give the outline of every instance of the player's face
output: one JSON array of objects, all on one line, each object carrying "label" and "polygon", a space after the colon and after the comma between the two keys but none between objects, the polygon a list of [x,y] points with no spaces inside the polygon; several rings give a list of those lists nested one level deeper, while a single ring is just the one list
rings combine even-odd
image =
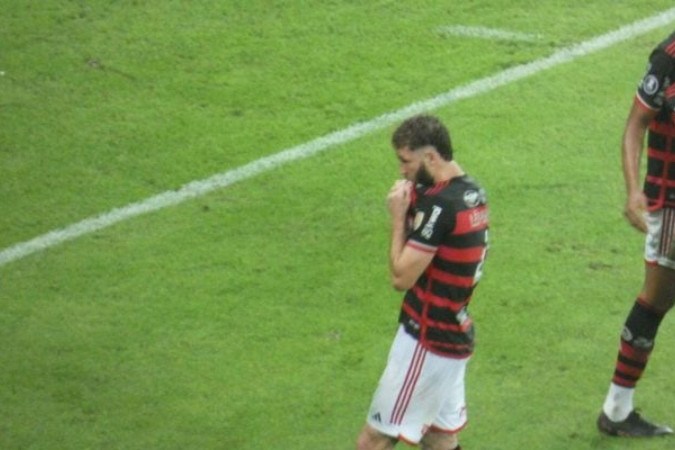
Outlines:
[{"label": "player's face", "polygon": [[428,171],[423,160],[418,170],[414,181],[419,184],[430,186],[436,183]]},{"label": "player's face", "polygon": [[420,167],[421,159],[417,153],[417,152],[412,151],[407,147],[395,150],[399,161],[399,170],[402,177],[410,181],[416,182],[416,177]]},{"label": "player's face", "polygon": [[426,167],[424,160],[424,151],[412,151],[407,147],[405,147],[396,151],[399,162],[400,173],[404,178],[417,184],[429,185],[433,185],[434,181]]}]

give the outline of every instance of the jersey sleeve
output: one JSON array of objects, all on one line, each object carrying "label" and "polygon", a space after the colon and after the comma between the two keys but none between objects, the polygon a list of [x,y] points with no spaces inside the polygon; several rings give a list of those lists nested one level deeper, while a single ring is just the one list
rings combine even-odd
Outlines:
[{"label": "jersey sleeve", "polygon": [[438,197],[432,198],[425,198],[419,202],[416,213],[413,228],[408,237],[408,244],[416,248],[424,251],[435,252],[444,237],[451,233],[455,225],[455,214],[454,209],[451,204],[445,203]]},{"label": "jersey sleeve", "polygon": [[674,80],[671,79],[673,72],[673,58],[661,48],[657,48],[651,54],[646,72],[639,85],[637,91],[636,96],[644,106],[653,110],[658,110],[663,107],[665,99],[665,91]]}]

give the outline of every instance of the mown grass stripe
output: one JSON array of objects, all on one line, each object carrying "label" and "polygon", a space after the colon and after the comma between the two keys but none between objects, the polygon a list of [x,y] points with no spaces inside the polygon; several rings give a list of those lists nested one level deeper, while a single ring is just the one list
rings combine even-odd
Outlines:
[{"label": "mown grass stripe", "polygon": [[460,100],[482,94],[562,64],[604,49],[669,24],[675,20],[675,7],[655,15],[635,22],[589,40],[559,50],[547,57],[507,69],[494,75],[479,79],[466,85],[458,87],[437,96],[379,116],[369,121],[352,125],[344,129],[254,161],[245,165],[204,179],[191,182],[174,191],[167,191],[138,202],[106,212],[60,229],[51,231],[25,242],[18,243],[0,251],[0,267],[27,256],[108,227],[120,222],[183,202],[229,186],[294,161],[307,158],[320,152],[354,140],[393,124],[411,115],[436,109]]},{"label": "mown grass stripe", "polygon": [[477,26],[455,25],[449,25],[436,28],[437,33],[444,36],[456,36],[491,40],[529,42],[535,42],[541,39],[540,35],[517,32],[507,30]]}]

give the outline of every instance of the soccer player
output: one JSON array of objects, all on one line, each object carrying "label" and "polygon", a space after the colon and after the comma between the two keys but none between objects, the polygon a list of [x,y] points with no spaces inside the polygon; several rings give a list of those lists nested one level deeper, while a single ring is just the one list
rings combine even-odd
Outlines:
[{"label": "soccer player", "polygon": [[[620,347],[612,381],[597,423],[599,430],[606,434],[617,436],[653,436],[673,433],[669,427],[652,424],[634,410],[633,397],[636,385],[645,370],[650,354],[653,349],[658,328],[665,314],[672,308],[675,296],[675,158],[675,32],[652,51],[647,70],[637,90],[624,130],[622,150],[623,171],[627,195],[624,214],[632,226],[646,234],[645,255],[646,268],[643,287],[627,317],[620,341]],[[647,169],[642,189],[639,180],[639,167],[647,130]]]},{"label": "soccer player", "polygon": [[480,275],[486,254],[488,231],[488,214],[484,190],[466,174],[453,158],[453,150],[448,130],[436,117],[419,114],[403,122],[394,132],[392,142],[404,179],[396,181],[389,192],[387,200],[391,220],[390,273],[394,289],[405,291],[399,318],[399,325],[390,352],[387,364],[373,398],[365,425],[358,438],[357,450],[391,449],[400,441],[420,445],[423,450],[459,450],[458,433],[467,422],[464,381],[466,367],[474,347],[474,327],[467,308]]}]

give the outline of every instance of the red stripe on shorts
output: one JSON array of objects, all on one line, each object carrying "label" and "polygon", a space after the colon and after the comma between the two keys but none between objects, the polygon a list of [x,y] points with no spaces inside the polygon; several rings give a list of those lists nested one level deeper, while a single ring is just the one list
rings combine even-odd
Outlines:
[{"label": "red stripe on shorts", "polygon": [[671,247],[673,243],[673,235],[675,231],[675,211],[669,208],[665,208],[662,218],[660,237],[659,256],[669,257]]},{"label": "red stripe on shorts", "polygon": [[416,384],[420,377],[425,357],[427,352],[418,342],[413,357],[408,369],[404,383],[400,391],[390,418],[390,422],[397,425],[401,424],[404,416],[412,397]]}]

